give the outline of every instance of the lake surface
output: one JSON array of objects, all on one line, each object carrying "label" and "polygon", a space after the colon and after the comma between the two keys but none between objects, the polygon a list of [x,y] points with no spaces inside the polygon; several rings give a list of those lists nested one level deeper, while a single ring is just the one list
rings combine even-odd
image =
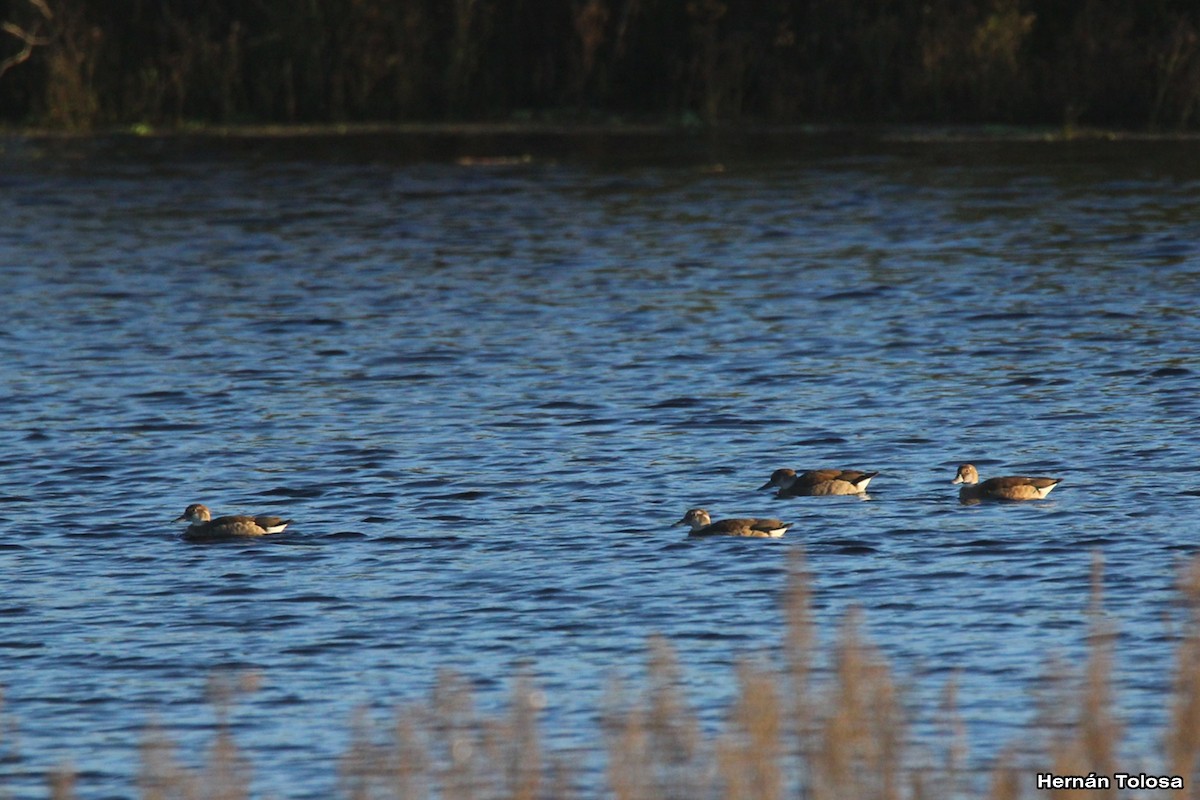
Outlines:
[{"label": "lake surface", "polygon": [[[543,723],[549,746],[587,751],[599,741],[596,719],[608,676],[644,673],[647,636],[662,632],[679,650],[693,703],[714,727],[736,687],[731,668],[739,656],[777,647],[789,553],[804,547],[824,637],[853,605],[926,712],[954,672],[976,765],[1019,737],[1033,716],[1032,691],[1049,655],[1081,659],[1093,552],[1105,556],[1104,609],[1118,631],[1118,709],[1132,754],[1151,753],[1166,717],[1178,567],[1196,549],[1200,511],[1200,173],[1192,144],[786,140],[736,145],[699,141],[460,139],[441,143],[383,137],[354,140],[4,142],[0,162],[0,672],[6,721],[0,787],[16,798],[43,797],[45,771],[70,763],[82,798],[129,797],[146,724],[158,720],[193,764],[212,737],[205,687],[212,675],[258,670],[263,686],[236,706],[236,737],[253,762],[258,793],[289,798],[330,797],[355,710],[424,700],[440,667],[472,677],[485,705],[505,703],[513,674],[525,663],[548,698]],[[270,543],[185,544],[170,521],[194,501],[221,513],[272,512],[296,521]],[[778,499],[756,489],[781,466],[879,469],[869,499]],[[1064,478],[1048,501],[961,507],[951,477],[969,459],[987,474],[1045,474]],[[725,516],[779,516],[797,523],[782,540],[689,540],[673,524],[693,505]],[[525,156],[510,163],[458,163],[458,157]]]}]

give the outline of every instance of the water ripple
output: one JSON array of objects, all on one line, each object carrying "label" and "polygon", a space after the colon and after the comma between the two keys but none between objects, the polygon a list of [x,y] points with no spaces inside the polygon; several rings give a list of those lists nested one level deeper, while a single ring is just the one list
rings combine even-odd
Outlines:
[{"label": "water ripple", "polygon": [[[1195,237],[1172,221],[1194,218],[1196,202],[1167,164],[1078,155],[1070,166],[1021,146],[985,167],[964,153],[900,149],[879,155],[730,162],[722,175],[671,167],[560,164],[485,173],[443,165],[175,155],[147,162],[99,152],[57,165],[2,156],[2,277],[0,515],[5,711],[19,718],[23,763],[10,783],[22,795],[62,759],[76,764],[88,797],[129,794],[139,732],[159,708],[186,748],[204,741],[203,684],[215,670],[261,670],[265,688],[238,714],[239,738],[252,754],[259,794],[321,798],[343,743],[332,730],[359,704],[419,696],[447,665],[471,674],[489,703],[521,662],[551,694],[546,721],[566,745],[590,736],[606,673],[643,675],[646,637],[659,632],[676,642],[706,725],[734,692],[727,670],[739,653],[776,647],[786,560],[804,547],[822,624],[862,605],[872,635],[931,708],[953,670],[975,751],[992,752],[1028,720],[1026,697],[1050,651],[1080,652],[1093,551],[1106,555],[1105,610],[1129,641],[1117,674],[1132,741],[1151,742],[1160,724],[1173,637],[1165,627],[1177,564],[1200,549],[1190,533],[1200,489],[1197,371],[1187,356],[1200,346]],[[959,507],[952,471],[968,459],[986,471],[1062,475],[1052,500],[1032,507]],[[287,534],[267,542],[188,545],[169,522],[191,501],[224,513],[276,513],[295,519]],[[869,500],[777,499],[755,489],[780,466],[880,469]],[[797,523],[782,541],[689,540],[672,523],[698,502],[720,515],[782,516]]]}]

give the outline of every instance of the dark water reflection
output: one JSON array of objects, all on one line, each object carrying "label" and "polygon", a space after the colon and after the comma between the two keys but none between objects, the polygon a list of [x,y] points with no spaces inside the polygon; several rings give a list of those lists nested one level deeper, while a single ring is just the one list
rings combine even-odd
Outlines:
[{"label": "dark water reflection", "polygon": [[[81,769],[86,797],[128,794],[143,726],[157,716],[188,746],[208,740],[204,687],[213,671],[260,669],[265,682],[236,715],[261,790],[289,797],[327,797],[353,709],[422,698],[443,665],[466,671],[497,704],[518,664],[527,663],[550,698],[546,721],[553,743],[588,746],[607,674],[640,675],[646,636],[661,631],[679,647],[696,703],[711,723],[735,688],[730,668],[739,654],[777,645],[787,552],[803,544],[826,623],[861,604],[874,638],[913,681],[915,702],[930,709],[953,669],[977,760],[1013,740],[1032,714],[1029,692],[1049,653],[1080,658],[1092,552],[1105,554],[1105,613],[1120,630],[1121,711],[1135,750],[1148,751],[1165,719],[1174,570],[1194,548],[1197,494],[1200,194],[1177,145],[1104,144],[815,144],[778,153],[726,152],[719,173],[701,147],[639,158],[613,145],[510,165],[465,166],[396,144],[328,151],[291,142],[193,146],[8,144],[0,165],[0,414],[0,660],[7,712],[19,720],[21,761],[0,765],[18,796],[60,761]],[[281,512],[297,520],[279,542],[196,547],[181,543],[167,521],[198,500],[219,511]],[[877,468],[871,501],[778,501],[754,491],[776,466]],[[959,507],[949,478],[969,458],[982,470],[1062,475],[1051,501],[1022,507]],[[782,542],[685,541],[668,525],[695,504],[723,515],[772,513],[798,522]]]}]

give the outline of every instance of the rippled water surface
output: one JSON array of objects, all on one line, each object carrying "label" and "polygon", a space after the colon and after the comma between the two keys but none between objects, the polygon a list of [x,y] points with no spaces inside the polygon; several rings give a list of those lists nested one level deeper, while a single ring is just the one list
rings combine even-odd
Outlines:
[{"label": "rippled water surface", "polygon": [[[690,149],[636,158],[622,141],[535,150],[523,162],[458,164],[454,152],[415,153],[396,143],[74,144],[7,143],[0,159],[0,670],[5,714],[18,728],[0,768],[14,797],[41,796],[42,774],[63,762],[79,770],[81,797],[129,796],[144,726],[159,719],[187,751],[211,740],[204,685],[215,671],[259,670],[263,686],[236,708],[237,738],[253,760],[258,791],[294,799],[329,797],[355,709],[423,699],[441,666],[474,678],[485,704],[503,702],[517,666],[527,664],[548,698],[544,722],[551,746],[592,747],[606,676],[641,673],[647,635],[662,632],[678,647],[694,702],[713,725],[735,689],[731,666],[739,655],[778,645],[788,553],[804,547],[825,634],[851,605],[865,608],[868,628],[926,708],[955,669],[975,760],[986,761],[1030,721],[1030,692],[1048,654],[1081,657],[1092,553],[1105,556],[1105,610],[1119,630],[1119,709],[1135,751],[1155,742],[1170,673],[1175,569],[1196,547],[1199,479],[1200,189],[1187,145],[1010,143],[854,144],[800,142],[758,154]],[[266,543],[187,545],[170,521],[194,501],[220,512],[275,512],[295,519],[287,533]],[[966,459],[988,474],[1049,474],[1065,479],[1048,501],[1028,505],[960,507],[950,478]],[[868,502],[844,498],[777,499],[756,489],[780,466],[880,469]],[[778,515],[797,523],[783,540],[687,540],[671,523],[698,504],[718,515]],[[483,141],[469,155],[524,153],[516,142]]]}]

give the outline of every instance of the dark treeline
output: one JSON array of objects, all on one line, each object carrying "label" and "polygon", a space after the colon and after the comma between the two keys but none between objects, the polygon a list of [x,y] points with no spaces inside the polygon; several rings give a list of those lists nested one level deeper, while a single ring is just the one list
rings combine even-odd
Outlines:
[{"label": "dark treeline", "polygon": [[1200,4],[1195,0],[0,0],[0,121],[75,129],[114,124],[392,122],[526,118],[691,118],[707,121],[831,122],[1020,123],[1174,129],[1200,127]]}]

